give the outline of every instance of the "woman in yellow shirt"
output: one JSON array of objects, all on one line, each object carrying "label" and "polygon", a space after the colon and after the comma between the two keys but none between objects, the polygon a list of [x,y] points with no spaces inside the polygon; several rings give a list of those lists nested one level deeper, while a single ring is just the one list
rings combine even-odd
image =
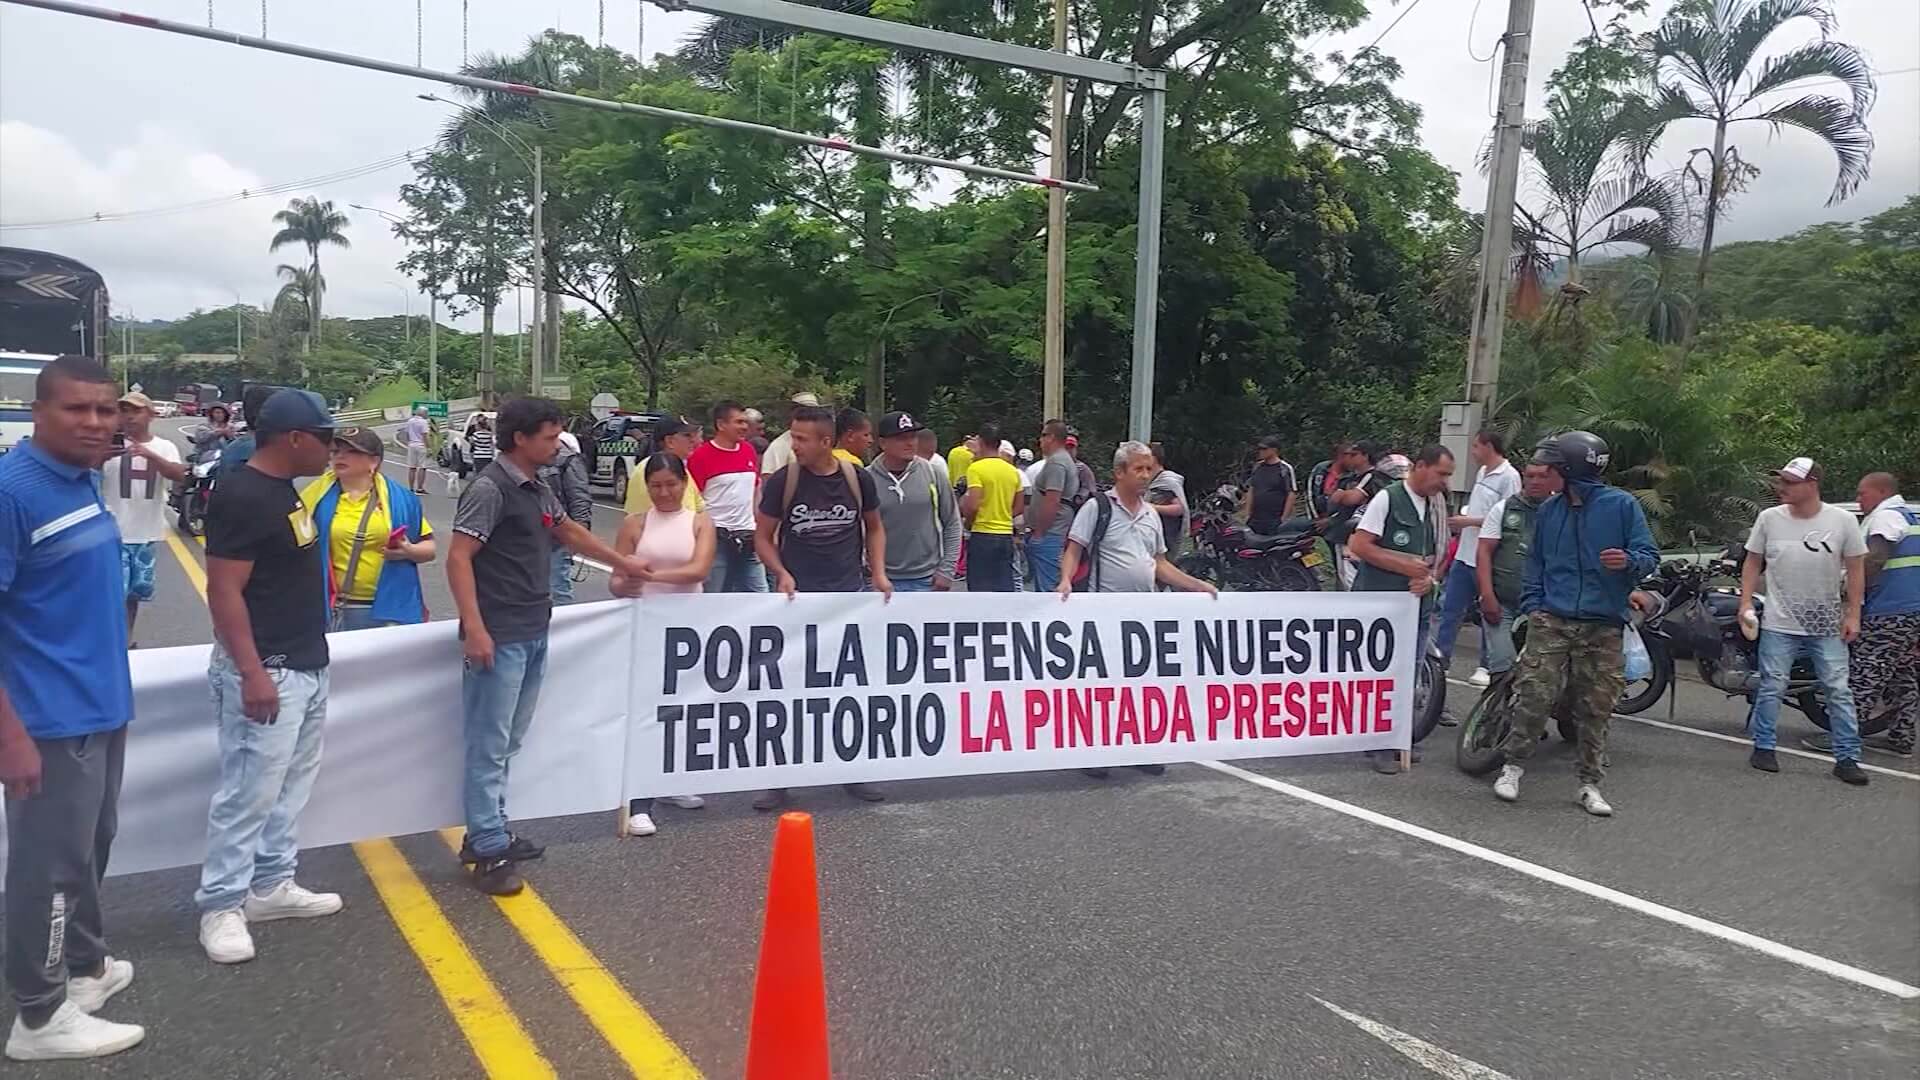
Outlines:
[{"label": "woman in yellow shirt", "polygon": [[425,621],[426,612],[418,566],[436,557],[436,544],[419,499],[402,485],[394,485],[379,471],[385,448],[378,434],[368,427],[341,428],[334,437],[330,471],[310,484],[301,495],[326,539],[325,555],[333,631]]}]

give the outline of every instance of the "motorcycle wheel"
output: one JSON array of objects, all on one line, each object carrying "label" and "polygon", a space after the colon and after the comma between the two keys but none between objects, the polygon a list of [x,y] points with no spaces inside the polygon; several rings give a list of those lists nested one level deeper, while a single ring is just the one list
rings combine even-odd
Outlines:
[{"label": "motorcycle wheel", "polygon": [[1436,727],[1443,712],[1447,690],[1444,664],[1438,656],[1428,655],[1416,666],[1414,701],[1415,713],[1413,723],[1412,742],[1417,744],[1424,740]]},{"label": "motorcycle wheel", "polygon": [[1557,731],[1564,742],[1574,743],[1578,742],[1580,732],[1579,725],[1567,715],[1560,715],[1555,717]]},{"label": "motorcycle wheel", "polygon": [[1471,777],[1490,773],[1504,765],[1506,760],[1502,747],[1511,727],[1510,711],[1512,679],[1509,673],[1496,679],[1480,696],[1459,727],[1456,751],[1456,766]]},{"label": "motorcycle wheel", "polygon": [[180,531],[190,538],[199,535],[199,528],[200,524],[187,506],[183,506],[177,512],[177,522]]},{"label": "motorcycle wheel", "polygon": [[1224,588],[1226,583],[1220,579],[1212,559],[1200,552],[1188,552],[1177,559],[1175,564],[1178,569],[1192,577]]},{"label": "motorcycle wheel", "polygon": [[1314,574],[1306,568],[1294,562],[1288,562],[1271,566],[1263,576],[1266,582],[1266,587],[1272,591],[1319,591],[1320,585]]},{"label": "motorcycle wheel", "polygon": [[1616,712],[1629,715],[1641,713],[1652,706],[1669,690],[1674,674],[1673,657],[1664,641],[1649,637],[1645,639],[1650,663],[1650,674],[1648,678],[1627,684],[1615,708]]}]

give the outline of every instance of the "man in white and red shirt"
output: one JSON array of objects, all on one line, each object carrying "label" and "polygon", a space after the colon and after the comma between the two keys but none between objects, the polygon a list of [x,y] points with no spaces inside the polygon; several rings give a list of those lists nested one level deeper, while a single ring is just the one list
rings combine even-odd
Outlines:
[{"label": "man in white and red shirt", "polygon": [[717,548],[712,569],[705,586],[705,592],[767,592],[769,583],[754,548],[754,509],[760,476],[759,457],[747,440],[751,422],[742,404],[723,400],[712,408],[713,437],[695,449],[686,461],[688,474],[701,493],[716,530]]}]

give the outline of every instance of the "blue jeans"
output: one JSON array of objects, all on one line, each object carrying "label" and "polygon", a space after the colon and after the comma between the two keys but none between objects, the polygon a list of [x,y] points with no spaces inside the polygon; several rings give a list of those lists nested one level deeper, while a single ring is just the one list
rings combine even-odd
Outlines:
[{"label": "blue jeans", "polygon": [[495,645],[494,665],[489,671],[468,666],[463,674],[462,693],[466,755],[464,786],[464,810],[467,846],[475,853],[487,857],[504,852],[510,843],[506,811],[506,794],[510,761],[520,749],[538,699],[547,659],[548,637],[544,634],[533,640]]},{"label": "blue jeans", "polygon": [[1810,659],[1823,693],[1835,761],[1859,761],[1861,747],[1848,672],[1849,651],[1840,636],[1808,636],[1763,629],[1758,643],[1760,683],[1753,702],[1750,723],[1755,750],[1773,750],[1776,745],[1777,718],[1793,662],[1802,655]]},{"label": "blue jeans", "polygon": [[224,650],[216,644],[211,656],[208,675],[217,726],[221,777],[209,811],[207,852],[195,901],[202,913],[238,909],[250,889],[262,895],[295,876],[298,852],[295,822],[308,801],[321,760],[329,687],[329,671],[268,670],[279,691],[279,714],[272,724],[253,723],[242,711],[241,677]]},{"label": "blue jeans", "polygon": [[1036,592],[1052,592],[1059,584],[1065,537],[1059,534],[1050,534],[1045,536],[1030,536],[1025,544],[1029,573],[1028,581]]},{"label": "blue jeans", "polygon": [[572,577],[573,561],[572,552],[564,548],[557,548],[552,552],[551,599],[556,604],[567,604],[573,601],[574,593]]},{"label": "blue jeans", "polygon": [[[1450,661],[1459,631],[1469,612],[1477,610],[1478,590],[1475,568],[1464,564],[1457,559],[1451,563],[1443,585],[1439,606],[1437,637],[1438,644],[1442,657]],[[1486,639],[1483,632],[1481,649],[1486,649]]]},{"label": "blue jeans", "polygon": [[717,530],[715,558],[704,588],[706,593],[725,592],[765,593],[769,591],[769,575],[760,562],[749,536],[737,542],[726,530]]},{"label": "blue jeans", "polygon": [[912,578],[889,577],[894,589],[897,593],[923,593],[932,591],[932,576]]},{"label": "blue jeans", "polygon": [[1517,658],[1513,634],[1515,614],[1512,608],[1503,607],[1500,621],[1494,625],[1489,625],[1482,621],[1482,641],[1481,664],[1491,676],[1512,669]]}]

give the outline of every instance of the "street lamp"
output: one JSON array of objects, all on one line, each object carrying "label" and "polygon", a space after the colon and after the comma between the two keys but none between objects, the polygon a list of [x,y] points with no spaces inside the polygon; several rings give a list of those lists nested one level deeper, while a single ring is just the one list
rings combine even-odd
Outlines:
[{"label": "street lamp", "polygon": [[411,321],[410,304],[411,294],[402,284],[388,279],[385,284],[401,292],[403,299],[404,320],[403,324],[405,341],[410,345],[411,339]]},{"label": "street lamp", "polygon": [[[429,399],[439,400],[437,356],[437,291],[430,285],[428,289],[430,303],[429,322]],[[405,220],[387,211],[359,204],[349,204],[351,208],[373,213],[395,224],[406,226]],[[430,260],[437,260],[436,242],[430,232],[427,237],[428,241]]]}]

